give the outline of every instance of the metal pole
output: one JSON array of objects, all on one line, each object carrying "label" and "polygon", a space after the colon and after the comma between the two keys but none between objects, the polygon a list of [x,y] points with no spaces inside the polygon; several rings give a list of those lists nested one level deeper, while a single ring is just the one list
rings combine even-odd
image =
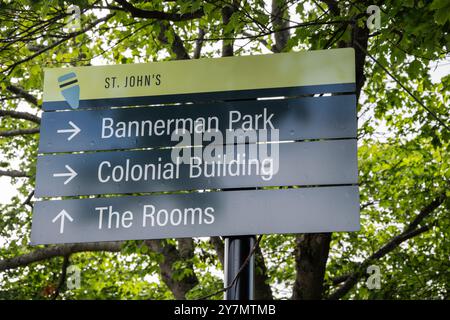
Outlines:
[{"label": "metal pole", "polygon": [[[231,285],[236,276],[238,275],[239,271],[249,256],[255,244],[256,240],[255,236],[239,236],[235,237],[225,237],[225,254],[224,269],[225,288]],[[232,287],[225,291],[225,300],[254,300],[254,255],[252,255],[246,266],[242,270]]]}]

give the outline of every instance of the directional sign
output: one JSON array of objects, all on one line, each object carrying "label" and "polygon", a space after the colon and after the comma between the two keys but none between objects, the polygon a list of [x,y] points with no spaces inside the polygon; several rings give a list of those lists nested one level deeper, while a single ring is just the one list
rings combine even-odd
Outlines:
[{"label": "directional sign", "polygon": [[[279,163],[259,150],[254,148],[262,148],[266,145],[241,145],[243,150],[234,149],[234,158],[228,157],[226,147],[222,157],[209,163],[196,160],[197,151],[204,152],[203,148],[189,148],[179,151],[180,155],[190,153],[190,160],[185,163],[177,163],[172,160],[172,149],[166,149],[143,151],[103,152],[84,154],[72,154],[41,156],[38,158],[36,182],[36,196],[65,196],[99,194],[112,194],[163,191],[271,186],[310,185],[354,184],[357,180],[356,139],[344,140],[271,144],[268,151],[275,152],[279,147]],[[256,154],[256,158],[249,158],[249,154]],[[61,177],[63,171],[68,171]]]},{"label": "directional sign", "polygon": [[293,99],[254,101],[240,101],[224,103],[207,103],[196,105],[163,106],[146,108],[120,108],[104,110],[53,112],[47,112],[42,115],[39,152],[60,152],[98,150],[129,149],[176,145],[179,141],[171,141],[171,135],[175,129],[186,129],[189,133],[217,129],[225,135],[225,130],[244,129],[264,130],[278,129],[280,141],[312,139],[356,138],[356,99],[353,94],[327,97],[312,97]]},{"label": "directional sign", "polygon": [[[72,127],[69,129],[57,129],[56,132],[60,134],[63,133],[69,133],[71,134],[67,136],[67,139],[65,136],[63,140],[70,141],[81,131],[79,127],[72,122],[73,121],[68,120],[67,123]],[[42,136],[42,133],[41,134]]]},{"label": "directional sign", "polygon": [[[348,231],[355,231],[359,229],[359,207],[358,188],[354,186],[339,186],[335,187],[308,188],[275,190],[212,192],[131,197],[85,199],[36,202],[33,219],[31,240],[33,244],[66,243],[127,240],[132,239],[153,239],[210,236],[223,236],[251,234]],[[56,215],[61,220],[60,224],[54,223]]]},{"label": "directional sign", "polygon": [[60,227],[59,231],[62,235],[64,233],[64,229],[65,219],[67,219],[71,222],[73,222],[73,219],[64,209],[60,211],[58,215],[57,215],[52,219],[52,223],[54,223],[58,221],[60,222]]},{"label": "directional sign", "polygon": [[54,68],[45,70],[43,105],[45,111],[56,110],[138,105],[142,104],[189,101],[236,100],[250,98],[277,96],[295,96],[307,94],[335,92],[355,92],[355,73],[354,50],[350,48],[248,56],[211,59],[198,59],[140,64],[129,64],[91,67]]},{"label": "directional sign", "polygon": [[64,180],[64,185],[68,184],[71,180],[77,176],[77,174],[69,165],[65,165],[65,170],[66,168],[68,172],[60,173],[53,173],[53,177],[62,177],[67,179]]},{"label": "directional sign", "polygon": [[109,195],[102,198],[39,201],[34,204],[31,242],[38,244],[207,236],[225,236],[251,234],[354,231],[359,229],[359,210],[356,130],[355,55],[353,48],[305,52],[107,66],[46,69],[44,79],[43,110],[37,166],[35,196],[42,197]]}]

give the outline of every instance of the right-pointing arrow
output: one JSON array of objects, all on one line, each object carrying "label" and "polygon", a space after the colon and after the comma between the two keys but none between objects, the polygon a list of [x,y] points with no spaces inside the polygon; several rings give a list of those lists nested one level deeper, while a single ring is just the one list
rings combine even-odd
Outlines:
[{"label": "right-pointing arrow", "polygon": [[55,173],[54,172],[53,177],[68,177],[64,182],[65,185],[71,181],[76,175],[77,177],[77,172],[74,171],[69,165],[65,165],[65,168],[70,172],[64,173]]},{"label": "right-pointing arrow", "polygon": [[73,221],[73,218],[63,209],[64,210],[60,211],[58,215],[53,218],[52,223],[54,223],[59,219],[61,220],[60,227],[60,233],[63,234],[64,232],[64,222],[66,218],[71,222]]},{"label": "right-pointing arrow", "polygon": [[69,141],[73,138],[80,132],[81,132],[81,129],[71,121],[69,121],[69,125],[73,128],[71,129],[61,129],[57,130],[57,133],[73,133],[66,139]]}]

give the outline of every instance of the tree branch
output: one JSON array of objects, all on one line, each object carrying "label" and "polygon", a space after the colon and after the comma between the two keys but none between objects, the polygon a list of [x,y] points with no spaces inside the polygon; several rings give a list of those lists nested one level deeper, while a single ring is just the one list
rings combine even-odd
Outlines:
[{"label": "tree branch", "polygon": [[[256,40],[262,37],[268,36],[278,31],[278,32],[297,28],[317,26],[324,25],[335,25],[348,24],[354,22],[351,20],[340,20],[324,21],[314,20],[316,21],[306,22],[300,23],[276,30],[272,30],[261,32],[257,34],[253,35],[247,34],[247,36],[235,37],[224,36],[220,37],[208,38],[204,38],[203,41],[211,42],[227,40],[233,41],[238,40],[243,40],[252,39]],[[187,42],[197,41],[199,38],[191,38],[183,40]]]},{"label": "tree branch", "polygon": [[15,178],[18,177],[30,177],[30,175],[28,173],[16,170],[10,170],[4,171],[6,170],[0,170],[0,176],[6,176]]},{"label": "tree branch", "polygon": [[52,300],[56,300],[57,296],[58,297],[63,285],[64,285],[66,279],[67,269],[68,265],[69,267],[69,261],[70,255],[66,255],[65,257],[64,255],[63,263],[61,269],[61,274],[59,279],[58,284],[53,295]]},{"label": "tree branch", "polygon": [[23,135],[30,134],[34,134],[39,133],[39,128],[32,128],[30,129],[21,129],[4,131],[0,131],[0,137],[9,137]]},{"label": "tree branch", "polygon": [[27,120],[33,122],[37,124],[40,124],[41,119],[37,116],[27,112],[23,112],[8,110],[0,110],[0,117],[7,116],[11,117],[11,118]]},{"label": "tree branch", "polygon": [[323,0],[320,2],[322,2],[326,3],[329,9],[334,16],[339,16],[340,14],[340,10],[338,6],[338,1],[334,0]]},{"label": "tree branch", "polygon": [[74,32],[70,33],[68,36],[64,37],[57,41],[27,57],[14,63],[2,70],[2,73],[6,74],[7,72],[11,72],[15,67],[21,64],[31,60],[38,56],[70,39],[71,39],[92,29],[100,23],[107,21],[115,15],[115,12],[102,18],[98,19],[91,23],[85,28],[81,30]]},{"label": "tree branch", "polygon": [[199,59],[201,55],[201,50],[202,50],[204,35],[205,37],[205,32],[203,28],[199,28],[198,33],[198,37],[196,41],[196,44],[193,56],[193,59]]},{"label": "tree branch", "polygon": [[435,199],[429,204],[421,210],[414,220],[408,225],[405,231],[405,232],[409,232],[413,230],[428,216],[444,202],[447,196],[446,197],[446,192],[444,191]]},{"label": "tree branch", "polygon": [[[183,21],[195,19],[202,17],[204,14],[203,7],[193,12],[186,13],[182,14],[176,13],[158,11],[152,10],[145,10],[138,8],[134,6],[130,3],[124,0],[116,0],[116,2],[120,4],[124,10],[128,11],[133,17],[142,18],[161,20],[178,21]],[[113,7],[110,8],[114,9]]]},{"label": "tree branch", "polygon": [[439,195],[429,204],[424,207],[417,216],[405,229],[402,233],[394,237],[374,253],[358,265],[357,269],[355,272],[336,278],[339,281],[343,280],[343,284],[327,298],[331,300],[339,299],[349,292],[356,284],[362,276],[367,266],[371,264],[375,260],[380,259],[395,249],[402,243],[429,230],[431,226],[424,226],[420,228],[416,228],[421,221],[428,216],[444,202],[447,197],[444,191]]},{"label": "tree branch", "polygon": [[38,99],[32,95],[27,92],[23,89],[17,86],[11,84],[6,87],[6,89],[9,91],[23,98],[28,102],[36,106],[40,107],[38,103]]},{"label": "tree branch", "polygon": [[29,193],[29,194],[25,200],[22,204],[22,206],[27,205],[28,205],[32,210],[34,206],[32,202],[31,204],[31,200],[33,197],[35,192],[33,189],[33,191]]},{"label": "tree branch", "polygon": [[171,44],[166,36],[166,32],[170,29],[169,28],[166,24],[166,23],[161,22],[159,23],[160,27],[160,32],[158,36],[158,40],[164,44],[169,45],[170,45],[170,48],[175,55],[176,56],[176,60],[185,60],[190,59],[190,57],[186,49],[183,44],[183,42],[176,32],[174,32],[174,39]]},{"label": "tree branch", "polygon": [[46,248],[36,250],[29,253],[8,259],[0,260],[0,271],[3,271],[27,265],[59,256],[66,256],[74,253],[83,252],[96,252],[100,251],[119,252],[123,243],[121,240],[116,242],[96,242],[73,244],[69,244],[50,246]]},{"label": "tree branch", "polygon": [[352,274],[343,274],[345,275],[338,276],[331,279],[333,285],[337,286],[338,285],[346,281]]},{"label": "tree branch", "polygon": [[359,265],[356,271],[349,275],[340,288],[339,288],[333,293],[328,297],[328,300],[335,300],[339,299],[349,292],[357,283],[364,273],[367,266],[375,260],[380,258],[392,251],[396,248],[403,242],[408,240],[429,230],[430,228],[429,226],[425,226],[415,230],[406,234],[401,234],[395,237],[375,253]]}]

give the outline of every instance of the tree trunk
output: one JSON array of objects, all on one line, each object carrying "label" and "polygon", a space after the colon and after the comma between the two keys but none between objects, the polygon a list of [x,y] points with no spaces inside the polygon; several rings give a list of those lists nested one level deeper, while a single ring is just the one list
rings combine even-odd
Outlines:
[{"label": "tree trunk", "polygon": [[[225,3],[221,11],[222,15],[222,19],[223,25],[224,27],[229,24],[231,17],[232,16],[234,11],[234,7],[230,4]],[[232,40],[224,39],[222,42],[222,55],[223,57],[232,56],[234,55],[233,41]],[[233,33],[229,34],[224,33],[223,36],[225,38],[233,38],[234,34]]]},{"label": "tree trunk", "polygon": [[272,290],[268,282],[268,278],[267,269],[260,247],[258,247],[255,252],[255,281],[254,296],[255,300],[273,300]]},{"label": "tree trunk", "polygon": [[[190,248],[190,239],[180,239],[179,245],[181,245],[180,252],[173,244],[164,243],[159,240],[146,240],[145,243],[151,250],[164,256],[164,259],[159,263],[162,279],[172,292],[176,300],[182,300],[186,299],[186,294],[199,283],[194,271],[191,275],[185,277],[180,281],[174,279],[174,273],[173,266],[176,261],[185,259],[193,254]],[[189,268],[193,268],[192,264],[189,262]]]},{"label": "tree trunk", "polygon": [[276,31],[274,35],[275,39],[275,43],[272,48],[272,51],[276,53],[282,52],[285,48],[290,37],[289,26],[289,14],[286,9],[288,5],[285,0],[272,0],[271,21],[272,21],[273,29]]},{"label": "tree trunk", "polygon": [[297,273],[294,285],[292,299],[311,300],[322,298],[324,274],[330,246],[331,237],[331,233],[316,233],[312,234],[306,234],[298,235],[296,239],[296,263]]}]

